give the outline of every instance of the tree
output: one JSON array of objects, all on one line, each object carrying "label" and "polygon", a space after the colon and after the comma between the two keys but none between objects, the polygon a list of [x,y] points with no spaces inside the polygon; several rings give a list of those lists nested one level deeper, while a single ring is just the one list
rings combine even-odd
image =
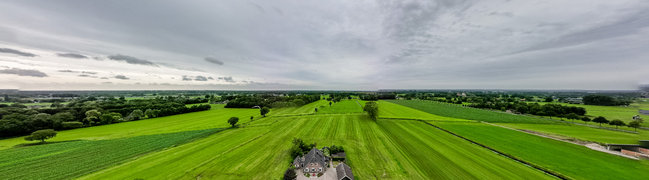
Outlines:
[{"label": "tree", "polygon": [[543,100],[546,102],[553,102],[553,98],[550,96],[547,97]]},{"label": "tree", "polygon": [[580,119],[586,123],[590,122],[592,120],[588,117],[585,116]]},{"label": "tree", "polygon": [[364,107],[363,110],[368,113],[368,114],[372,120],[377,120],[378,114],[378,104],[376,102],[370,101],[372,102],[367,102]]},{"label": "tree", "polygon": [[264,117],[266,117],[266,114],[270,112],[270,108],[266,107],[264,107],[260,109],[260,114]]},{"label": "tree", "polygon": [[600,125],[600,127],[602,123],[608,123],[609,121],[605,118],[601,116],[599,116],[595,118],[591,121],[601,124]]},{"label": "tree", "polygon": [[101,118],[101,124],[110,124],[114,123],[118,121],[122,118],[121,114],[113,112],[109,113],[107,113],[102,115]]},{"label": "tree", "polygon": [[627,125],[622,121],[617,119],[615,120],[613,120],[608,123],[611,125],[617,126],[616,127],[617,130],[618,126],[623,126]]},{"label": "tree", "polygon": [[329,105],[332,106],[332,102],[330,100]]},{"label": "tree", "polygon": [[570,114],[565,115],[566,118],[572,120],[579,119],[579,116],[577,114],[573,113],[568,113]]},{"label": "tree", "polygon": [[51,117],[56,121],[62,122],[75,121],[75,118],[73,114],[69,112],[60,112],[55,114]]},{"label": "tree", "polygon": [[287,169],[284,175],[283,180],[293,180],[297,178],[297,174],[296,174],[294,169],[292,167]]},{"label": "tree", "polygon": [[315,108],[315,112],[317,113],[318,112],[318,108]]},{"label": "tree", "polygon": [[641,125],[640,121],[636,121],[638,120],[630,122],[627,126],[633,128],[634,128],[634,129],[636,132],[638,127],[639,128],[641,126],[640,123]]},{"label": "tree", "polygon": [[230,119],[229,117],[228,123],[231,124],[232,128],[233,127],[238,123],[239,119],[238,117],[231,117]]},{"label": "tree", "polygon": [[139,120],[143,118],[145,116],[143,112],[142,111],[142,110],[137,109],[135,110],[134,110],[130,113],[128,117],[129,117],[129,120]]},{"label": "tree", "polygon": [[156,110],[148,109],[143,113],[148,117],[146,118],[153,118],[157,117],[157,113]]},{"label": "tree", "polygon": [[29,136],[25,137],[25,140],[31,141],[36,140],[40,140],[41,142],[45,142],[45,140],[56,136],[57,132],[52,129],[45,129],[43,130],[39,130],[34,132]]},{"label": "tree", "polygon": [[90,125],[95,123],[99,121],[100,120],[101,112],[95,109],[96,110],[90,110],[85,112],[86,118],[84,118],[84,122],[85,122]]},{"label": "tree", "polygon": [[254,117],[252,116],[250,116],[250,121],[253,121]]}]

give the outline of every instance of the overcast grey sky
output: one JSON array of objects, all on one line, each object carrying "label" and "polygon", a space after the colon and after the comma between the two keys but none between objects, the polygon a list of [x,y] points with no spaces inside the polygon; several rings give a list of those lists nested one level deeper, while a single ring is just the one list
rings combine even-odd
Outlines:
[{"label": "overcast grey sky", "polygon": [[425,1],[403,0],[388,1],[348,0],[256,0],[219,1],[175,0],[119,0],[109,1],[63,0],[58,1],[0,0],[0,88],[41,89],[326,89],[353,90],[406,89],[494,88],[503,89],[636,89],[638,84],[649,83],[649,0],[449,0]]}]

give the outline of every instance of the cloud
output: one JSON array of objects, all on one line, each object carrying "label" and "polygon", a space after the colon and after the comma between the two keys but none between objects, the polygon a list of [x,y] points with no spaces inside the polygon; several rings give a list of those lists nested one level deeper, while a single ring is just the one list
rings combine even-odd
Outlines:
[{"label": "cloud", "polygon": [[192,81],[192,78],[188,76],[184,75],[182,77],[182,81]]},{"label": "cloud", "polygon": [[229,77],[218,77],[219,80],[224,80],[225,82],[229,82],[233,83],[237,81],[234,81],[232,77],[228,76]]},{"label": "cloud", "polygon": [[57,53],[58,56],[63,57],[70,58],[83,59],[87,59],[88,57],[84,55],[73,53]]},{"label": "cloud", "polygon": [[204,60],[211,63],[219,65],[224,65],[224,62],[220,60],[213,57],[205,57]]},{"label": "cloud", "polygon": [[22,69],[16,68],[10,68],[12,69],[8,69],[0,70],[0,74],[12,74],[20,76],[24,76],[39,77],[47,77],[47,74],[37,70]]},{"label": "cloud", "polygon": [[82,71],[81,73],[86,74],[97,74],[97,72],[86,71]]},{"label": "cloud", "polygon": [[123,75],[117,75],[115,76],[114,77],[114,78],[124,80],[126,80],[131,79]]},{"label": "cloud", "polygon": [[210,76],[210,77],[207,78],[210,80],[214,80],[214,78]]},{"label": "cloud", "polygon": [[130,64],[145,65],[151,66],[155,66],[157,67],[158,65],[150,61],[143,59],[135,58],[135,57],[117,54],[118,55],[112,55],[108,56],[109,59],[117,61],[123,61]]},{"label": "cloud", "polygon": [[79,71],[69,70],[58,70],[58,72],[73,73],[79,73]]},{"label": "cloud", "polygon": [[209,79],[203,76],[197,76],[193,79],[196,81],[206,81]]},{"label": "cloud", "polygon": [[38,56],[32,53],[25,52],[13,49],[7,48],[0,48],[0,53],[8,53],[22,56],[29,57],[33,57]]}]

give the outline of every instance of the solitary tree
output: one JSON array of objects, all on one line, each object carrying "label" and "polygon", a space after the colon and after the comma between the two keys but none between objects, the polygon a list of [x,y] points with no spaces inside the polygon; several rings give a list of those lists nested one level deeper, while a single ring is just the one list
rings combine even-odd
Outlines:
[{"label": "solitary tree", "polygon": [[253,121],[254,117],[252,116],[250,116],[250,120]]},{"label": "solitary tree", "polygon": [[260,112],[263,117],[266,117],[266,114],[270,112],[270,108],[266,107],[264,107],[260,109]]},{"label": "solitary tree", "polygon": [[640,127],[640,121],[636,121],[638,120],[634,121],[633,121],[628,124],[628,127],[634,128],[635,131],[637,131],[637,128]]},{"label": "solitary tree", "polygon": [[600,127],[602,123],[608,123],[609,121],[605,118],[601,116],[599,116],[595,118],[591,121],[601,124],[600,125]]},{"label": "solitary tree", "polygon": [[52,129],[45,129],[43,130],[39,130],[34,132],[29,136],[25,137],[25,140],[31,141],[36,140],[40,140],[41,142],[45,142],[45,140],[56,136],[57,132]]},{"label": "solitary tree", "polygon": [[332,104],[331,100],[329,103],[330,107]]},{"label": "solitary tree", "polygon": [[318,108],[315,108],[315,112],[317,113],[318,112]]},{"label": "solitary tree", "polygon": [[626,125],[623,121],[619,120],[615,119],[617,120],[613,120],[608,123],[611,125],[617,126],[616,127],[617,130],[618,126],[624,126]]},{"label": "solitary tree", "polygon": [[586,123],[590,122],[592,120],[588,117],[585,116],[580,119]]},{"label": "solitary tree", "polygon": [[367,102],[364,107],[363,110],[368,113],[368,114],[372,120],[376,120],[378,116],[378,104],[376,102],[370,101],[372,102]]},{"label": "solitary tree", "polygon": [[230,123],[233,128],[237,123],[238,123],[239,119],[238,117],[231,117],[228,121],[229,125]]}]

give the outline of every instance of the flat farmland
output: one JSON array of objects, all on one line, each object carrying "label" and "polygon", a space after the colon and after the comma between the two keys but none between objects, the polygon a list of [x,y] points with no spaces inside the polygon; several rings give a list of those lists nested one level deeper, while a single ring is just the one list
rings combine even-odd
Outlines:
[{"label": "flat farmland", "polygon": [[[58,135],[50,140],[51,142],[75,140],[102,140],[146,135],[167,133],[196,130],[220,128],[223,128],[231,126],[225,121],[230,117],[240,117],[240,123],[244,123],[250,121],[250,116],[260,117],[258,109],[243,109],[223,108],[224,105],[213,105],[211,110],[149,119],[99,126],[62,131],[58,132]],[[16,145],[26,143],[30,143],[30,141],[25,141],[23,137],[18,137],[0,140],[0,150],[10,148]]]},{"label": "flat farmland", "polygon": [[638,134],[626,132],[616,131],[601,129],[578,125],[564,124],[524,124],[502,123],[497,124],[517,129],[529,130],[546,134],[568,138],[575,138],[580,140],[591,141],[600,143],[621,144],[634,144],[641,140],[649,139],[649,133],[645,130],[638,130]]},{"label": "flat farmland", "polygon": [[323,107],[319,107],[318,113],[321,114],[338,114],[355,113],[359,113],[363,112],[362,107],[362,102],[358,100],[353,99],[351,100],[341,100],[340,102],[332,103],[331,107],[330,105],[329,107],[328,101]]},{"label": "flat farmland", "polygon": [[[189,143],[171,149],[150,154],[130,162],[86,176],[82,179],[104,179],[108,178],[123,179],[146,178],[161,179],[194,179],[198,178],[213,179],[266,179],[280,177],[291,161],[288,152],[292,138],[297,137],[309,142],[316,142],[319,147],[336,144],[344,146],[348,155],[348,163],[354,168],[354,174],[357,179],[417,179],[440,178],[479,178],[498,179],[507,178],[516,179],[527,178],[542,179],[551,177],[531,168],[510,160],[419,122],[382,120],[375,122],[362,115],[335,115],[334,114],[288,117],[271,117],[251,123],[249,127],[229,130]],[[254,126],[259,123],[265,126]]]},{"label": "flat farmland", "polygon": [[415,109],[432,114],[440,116],[462,119],[490,122],[515,123],[557,123],[554,121],[528,116],[518,115],[501,112],[491,111],[466,107],[463,107],[459,105],[430,101],[416,100],[388,100],[388,102],[397,104]]},{"label": "flat farmland", "polygon": [[464,137],[535,164],[570,177],[577,179],[618,179],[622,174],[625,178],[632,179],[643,179],[649,176],[649,162],[644,160],[634,160],[597,151],[591,150],[585,147],[573,144],[541,137],[521,132],[482,123],[450,122],[432,122],[436,125],[460,135]]}]

